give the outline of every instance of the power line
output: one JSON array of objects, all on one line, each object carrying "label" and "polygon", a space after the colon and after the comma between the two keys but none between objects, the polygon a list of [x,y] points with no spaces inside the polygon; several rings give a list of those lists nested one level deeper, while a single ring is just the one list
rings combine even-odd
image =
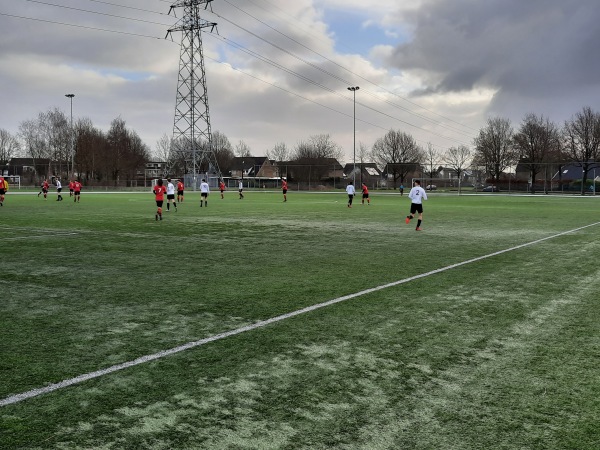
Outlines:
[{"label": "power line", "polygon": [[21,19],[41,22],[60,25],[91,30],[121,34],[134,36],[155,39],[160,40],[164,40],[164,38],[136,33],[105,29],[96,27],[86,26],[42,19],[35,18],[16,15],[5,13],[0,13],[3,16]]},{"label": "power line", "polygon": [[[33,3],[42,4],[47,6],[51,6],[55,7],[60,8],[93,14],[122,19],[151,24],[164,26],[167,27],[171,26],[173,24],[167,24],[150,21],[146,20],[127,17],[106,13],[78,8],[62,5],[52,3],[39,0],[25,0]],[[91,1],[97,1],[93,0]]]},{"label": "power line", "polygon": [[[413,102],[389,90],[384,88],[354,72],[302,43],[295,39],[280,31],[244,10],[239,7],[234,5],[229,0],[222,0],[225,2],[267,27],[306,49],[312,52],[328,61],[344,70],[377,87],[395,96],[437,116],[443,118],[466,128],[476,131],[478,131],[452,119],[439,114]],[[442,124],[420,115],[408,109],[385,100],[389,104],[397,107],[422,118],[443,126]],[[353,84],[345,80],[343,81],[347,84]],[[463,131],[455,130],[456,131],[465,134]]]}]

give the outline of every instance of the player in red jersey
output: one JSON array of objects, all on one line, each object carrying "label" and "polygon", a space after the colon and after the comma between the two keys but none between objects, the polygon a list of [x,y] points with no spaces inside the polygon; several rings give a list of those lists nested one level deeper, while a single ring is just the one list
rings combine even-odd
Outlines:
[{"label": "player in red jersey", "polygon": [[69,182],[68,186],[70,195],[70,197],[73,197],[74,193],[74,181],[71,179]]},{"label": "player in red jersey", "polygon": [[76,180],[73,185],[74,193],[74,202],[80,202],[80,197],[82,186],[81,182],[78,180]]},{"label": "player in red jersey", "polygon": [[1,175],[0,178],[0,206],[3,206],[4,198],[5,200],[5,195],[8,183],[7,182]]},{"label": "player in red jersey", "polygon": [[38,193],[38,198],[43,192],[44,199],[47,199],[47,195],[49,187],[49,184],[46,178],[41,184],[41,192]]},{"label": "player in red jersey", "polygon": [[282,191],[284,199],[284,202],[287,202],[287,196],[288,184],[286,179],[282,177],[281,176],[282,187]]},{"label": "player in red jersey", "polygon": [[184,199],[184,185],[183,180],[180,179],[177,184],[177,202],[178,202],[182,203]]},{"label": "player in red jersey", "polygon": [[219,189],[221,193],[221,199],[224,199],[224,196],[225,184],[223,180],[221,180],[219,184]]},{"label": "player in red jersey", "polygon": [[166,188],[163,184],[163,179],[157,179],[157,185],[154,187],[153,192],[155,195],[155,199],[157,207],[157,212],[155,215],[155,221],[162,220],[162,208],[164,200],[164,196],[166,193]]},{"label": "player in red jersey", "polygon": [[365,198],[367,201],[368,206],[370,203],[369,193],[368,188],[365,183],[362,183],[362,203],[360,204],[364,204]]}]

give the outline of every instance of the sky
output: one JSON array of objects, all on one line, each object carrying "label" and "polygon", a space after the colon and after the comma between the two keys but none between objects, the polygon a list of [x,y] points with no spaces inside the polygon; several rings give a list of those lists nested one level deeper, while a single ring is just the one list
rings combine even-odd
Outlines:
[{"label": "sky", "polygon": [[[218,33],[202,33],[212,131],[224,133],[235,147],[242,140],[255,156],[263,156],[278,143],[285,143],[290,150],[313,135],[329,134],[343,151],[342,162],[351,162],[361,146],[368,149],[391,128],[409,133],[424,147],[429,143],[441,152],[452,146],[472,145],[473,139],[491,116],[509,118],[516,130],[527,113],[541,114],[561,125],[585,106],[600,110],[600,11],[595,0],[371,0],[213,0],[202,19],[217,23]],[[160,137],[173,131],[181,33],[165,39],[166,31],[177,23],[182,11],[168,15],[172,0],[0,0],[0,25],[4,35],[0,43],[0,127],[16,135],[22,122],[57,107],[69,116],[71,103],[64,95],[73,92],[73,119],[85,117],[106,132],[114,118],[121,117],[129,128],[135,130],[153,152]],[[240,50],[240,46],[262,56],[267,62]],[[348,86],[359,86],[355,100]]]}]

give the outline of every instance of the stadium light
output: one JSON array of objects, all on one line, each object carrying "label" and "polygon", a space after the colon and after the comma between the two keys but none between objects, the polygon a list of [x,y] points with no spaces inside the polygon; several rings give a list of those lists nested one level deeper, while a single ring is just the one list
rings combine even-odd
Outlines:
[{"label": "stadium light", "polygon": [[353,128],[353,185],[356,186],[355,177],[356,179],[356,91],[359,90],[359,86],[355,86],[351,87],[346,88],[353,92],[353,103],[354,107],[353,122],[354,123]]},{"label": "stadium light", "polygon": [[74,165],[74,155],[73,122],[73,99],[75,95],[73,94],[65,94],[65,97],[71,98],[70,99],[71,114],[70,121],[70,134],[71,140],[70,138],[71,144],[71,166],[72,174],[73,178],[75,176]]}]

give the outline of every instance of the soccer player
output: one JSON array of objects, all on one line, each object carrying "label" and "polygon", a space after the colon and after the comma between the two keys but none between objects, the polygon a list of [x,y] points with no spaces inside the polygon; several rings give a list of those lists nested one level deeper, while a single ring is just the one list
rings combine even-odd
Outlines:
[{"label": "soccer player", "polygon": [[201,195],[200,206],[201,207],[203,206],[202,203],[204,200],[204,206],[208,207],[207,206],[207,198],[209,194],[210,189],[208,184],[205,179],[202,179],[200,186]]},{"label": "soccer player", "polygon": [[73,197],[74,193],[74,182],[71,178],[68,185],[70,197]]},{"label": "soccer player", "polygon": [[80,198],[82,186],[81,182],[78,180],[76,180],[73,185],[74,193],[74,202],[80,202]]},{"label": "soccer player", "polygon": [[177,213],[177,205],[175,201],[175,187],[173,183],[171,182],[171,178],[167,178],[167,184],[166,188],[167,198],[167,212],[170,211],[170,204],[173,203],[174,205],[175,210]]},{"label": "soccer player", "polygon": [[352,181],[349,181],[349,182],[346,189],[348,196],[348,208],[352,208],[353,196],[354,198],[355,193],[355,189]]},{"label": "soccer player", "polygon": [[219,184],[219,188],[221,195],[221,199],[224,199],[224,195],[225,185],[224,180],[221,180]]},{"label": "soccer player", "polygon": [[422,188],[419,180],[415,180],[412,188],[408,196],[411,200],[411,204],[410,213],[406,218],[405,222],[409,225],[410,220],[414,218],[414,214],[418,212],[418,220],[416,228],[416,231],[421,231],[420,227],[422,222],[423,208],[422,201],[427,200],[427,196],[426,191]]},{"label": "soccer player", "polygon": [[401,196],[403,196],[404,188],[404,184],[403,186],[402,182],[399,188]]},{"label": "soccer player", "polygon": [[46,178],[41,184],[41,191],[42,192],[38,193],[38,196],[43,193],[44,199],[47,199],[47,195],[49,188],[49,184]]},{"label": "soccer player", "polygon": [[0,174],[0,206],[3,206],[4,198],[5,200],[5,195],[7,188],[8,183]]},{"label": "soccer player", "polygon": [[365,198],[367,200],[367,204],[370,205],[370,201],[368,188],[365,183],[362,183],[362,187],[361,185],[362,191],[362,204],[364,205]]},{"label": "soccer player", "polygon": [[157,185],[154,187],[153,192],[155,195],[155,199],[157,207],[157,211],[155,215],[155,220],[158,221],[159,219],[162,220],[162,208],[164,200],[164,196],[167,191],[166,187],[162,185],[164,184],[162,179],[157,179]]},{"label": "soccer player", "polygon": [[243,199],[244,198],[243,191],[243,180],[242,178],[239,182],[239,199]]},{"label": "soccer player", "polygon": [[288,201],[287,200],[287,196],[288,184],[285,178],[281,177],[282,187],[283,196],[284,198],[284,202]]},{"label": "soccer player", "polygon": [[184,184],[183,179],[180,179],[177,184],[177,201],[182,203],[184,199]]},{"label": "soccer player", "polygon": [[62,201],[63,199],[61,193],[62,189],[62,185],[60,180],[59,178],[55,178],[55,182],[57,193],[57,201]]}]

